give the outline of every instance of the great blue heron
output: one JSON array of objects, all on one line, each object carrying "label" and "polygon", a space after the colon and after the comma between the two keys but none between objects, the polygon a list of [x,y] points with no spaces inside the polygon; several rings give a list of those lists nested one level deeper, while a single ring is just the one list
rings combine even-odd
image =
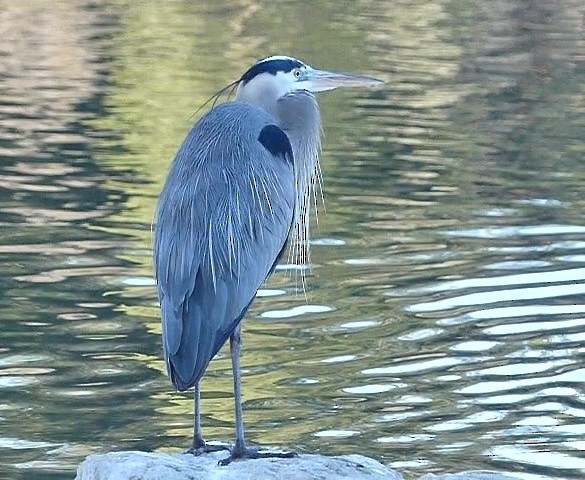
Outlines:
[{"label": "great blue heron", "polygon": [[194,386],[194,437],[191,452],[197,454],[216,449],[204,441],[201,431],[200,412],[200,380],[211,360],[229,338],[233,371],[236,425],[236,442],[224,464],[234,459],[289,455],[285,453],[263,452],[245,445],[240,382],[241,321],[260,287],[275,268],[290,236],[294,253],[308,252],[310,201],[319,169],[321,125],[319,109],[314,93],[345,87],[372,86],[382,82],[373,78],[319,71],[296,59],[283,56],[273,56],[257,62],[232,84],[237,90],[235,101],[215,106],[194,125],[176,154],[158,202],[154,248],[155,272],[162,315],[163,347],[168,374],[177,390],[182,391]]}]

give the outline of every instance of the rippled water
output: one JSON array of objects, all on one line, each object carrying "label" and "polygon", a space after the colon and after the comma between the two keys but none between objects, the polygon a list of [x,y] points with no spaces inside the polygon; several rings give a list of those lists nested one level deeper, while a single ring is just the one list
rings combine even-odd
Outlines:
[{"label": "rippled water", "polygon": [[[191,441],[191,396],[173,393],[161,360],[159,319],[150,261],[152,211],[170,160],[203,100],[258,58],[277,52],[296,55],[319,67],[372,74],[388,80],[381,90],[334,93],[323,97],[326,212],[321,212],[314,235],[313,268],[300,294],[298,278],[281,267],[254,304],[244,326],[245,416],[250,441],[308,451],[369,454],[410,474],[483,468],[509,472],[526,479],[581,478],[585,475],[585,286],[584,157],[585,107],[584,6],[579,0],[550,1],[312,2],[311,7],[299,2],[144,2],[108,1],[0,2],[0,258],[2,329],[0,348],[0,478],[73,478],[76,464],[90,452],[129,449],[179,451]],[[212,364],[203,385],[205,434],[210,438],[232,439],[233,423],[230,363],[224,351]]]}]

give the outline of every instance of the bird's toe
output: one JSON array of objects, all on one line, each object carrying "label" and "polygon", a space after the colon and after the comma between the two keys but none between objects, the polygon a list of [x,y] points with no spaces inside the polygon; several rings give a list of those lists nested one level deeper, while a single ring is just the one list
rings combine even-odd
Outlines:
[{"label": "bird's toe", "polygon": [[203,442],[194,443],[189,449],[184,452],[186,454],[190,454],[195,456],[199,456],[204,454],[222,451],[225,450],[231,451],[233,446],[228,443],[216,441],[208,442],[203,441]]},{"label": "bird's toe", "polygon": [[228,457],[218,462],[219,466],[225,466],[236,460],[269,458],[292,458],[297,456],[297,453],[292,451],[285,451],[269,449],[264,449],[261,447],[246,447],[242,448],[234,447],[231,451]]}]

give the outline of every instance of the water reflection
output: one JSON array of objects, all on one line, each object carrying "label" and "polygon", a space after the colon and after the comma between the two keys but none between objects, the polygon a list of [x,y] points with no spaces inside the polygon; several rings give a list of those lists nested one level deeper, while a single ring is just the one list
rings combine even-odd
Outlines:
[{"label": "water reflection", "polygon": [[[78,461],[90,452],[117,449],[181,450],[191,437],[191,396],[172,393],[160,356],[160,328],[150,263],[152,210],[170,159],[202,101],[263,53],[288,52],[330,69],[367,72],[390,80],[383,91],[333,94],[322,98],[326,137],[323,163],[327,209],[315,234],[313,264],[304,284],[283,265],[259,296],[245,325],[245,419],[252,441],[329,453],[368,453],[395,467],[414,472],[492,468],[524,478],[582,478],[585,468],[582,458],[584,301],[583,152],[583,5],[580,1],[538,2],[317,2],[311,10],[290,2],[232,3],[174,2],[163,5],[120,1],[86,4],[61,0],[48,9],[41,3],[1,2],[0,169],[0,222],[4,227],[0,248],[4,324],[0,354],[0,477],[14,478],[59,478],[71,476]],[[230,359],[222,352],[204,381],[204,425],[209,438],[233,438]]]}]

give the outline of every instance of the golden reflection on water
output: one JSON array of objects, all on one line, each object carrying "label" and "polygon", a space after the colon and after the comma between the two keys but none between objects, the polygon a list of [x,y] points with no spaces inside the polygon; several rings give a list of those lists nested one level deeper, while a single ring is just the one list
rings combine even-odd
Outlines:
[{"label": "golden reflection on water", "polygon": [[[15,141],[23,158],[47,154],[44,146],[54,143],[67,143],[86,142],[85,138],[74,134],[67,127],[68,123],[81,119],[85,115],[75,111],[76,104],[95,93],[94,81],[99,72],[85,28],[95,19],[75,1],[57,1],[53,8],[48,9],[46,4],[40,1],[20,2],[1,1],[0,6],[0,19],[2,42],[0,60],[0,69],[3,73],[2,86],[2,104],[1,108],[4,134],[10,133],[9,138]],[[54,168],[61,169],[61,174],[69,168],[65,165],[54,163]],[[7,154],[11,157],[15,151],[9,150]]]}]

